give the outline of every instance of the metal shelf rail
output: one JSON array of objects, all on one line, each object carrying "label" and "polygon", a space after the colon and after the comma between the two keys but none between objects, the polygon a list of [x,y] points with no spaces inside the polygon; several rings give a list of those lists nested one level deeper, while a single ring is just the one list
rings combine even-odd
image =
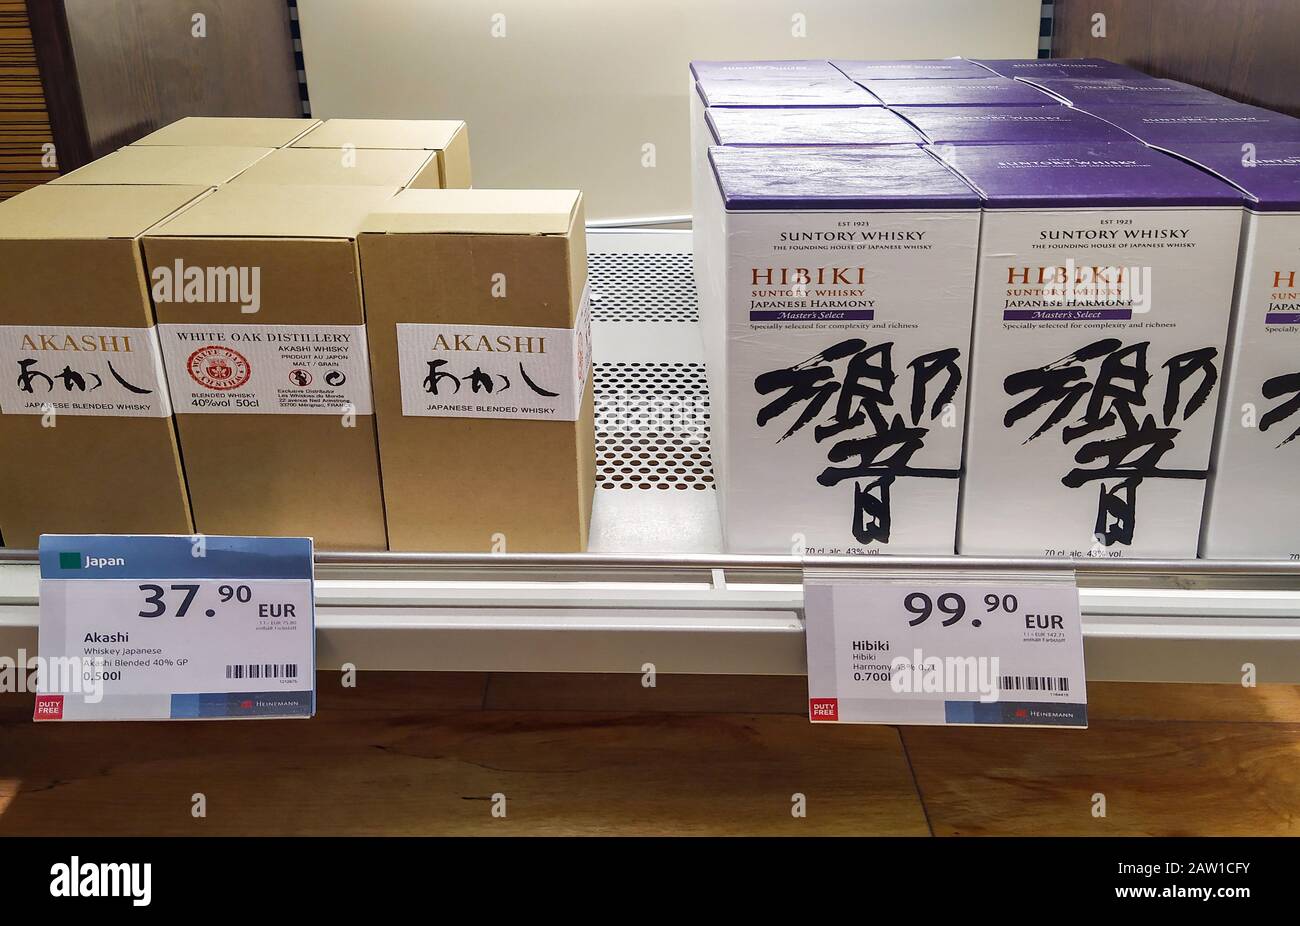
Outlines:
[{"label": "metal shelf rail", "polygon": [[[801,578],[805,568],[860,573],[865,569],[911,570],[946,577],[1075,569],[1079,584],[1089,676],[1093,680],[1241,682],[1244,664],[1253,665],[1258,683],[1300,683],[1300,563],[1276,562],[1002,559],[979,557],[815,557],[700,555],[496,555],[319,552],[317,556],[318,669],[331,671],[349,663],[361,670],[640,672],[648,662],[660,673],[690,673],[799,675],[805,672]],[[0,551],[0,653],[36,652],[38,572],[31,552]]]}]

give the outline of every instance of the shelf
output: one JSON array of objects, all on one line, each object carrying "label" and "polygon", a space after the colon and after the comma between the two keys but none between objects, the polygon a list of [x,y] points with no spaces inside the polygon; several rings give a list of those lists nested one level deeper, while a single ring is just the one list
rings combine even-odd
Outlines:
[{"label": "shelf", "polygon": [[[590,232],[599,475],[589,555],[317,553],[317,668],[333,671],[348,662],[364,670],[638,672],[649,662],[661,673],[802,675],[804,671],[802,570],[914,569],[943,575],[1073,569],[1078,573],[1089,679],[1240,683],[1243,663],[1255,664],[1258,683],[1300,683],[1300,563],[1261,562],[862,557],[727,556],[720,552],[718,520],[708,456],[707,401],[689,261],[689,232]],[[36,652],[38,571],[31,553],[0,550],[0,653]],[[697,412],[686,428],[672,415],[634,435],[609,418],[624,402],[688,403]]]}]

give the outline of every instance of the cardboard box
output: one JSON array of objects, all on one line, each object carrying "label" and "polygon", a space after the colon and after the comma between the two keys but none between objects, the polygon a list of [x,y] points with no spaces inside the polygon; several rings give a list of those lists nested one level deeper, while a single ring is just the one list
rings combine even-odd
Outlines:
[{"label": "cardboard box", "polygon": [[1041,106],[1054,101],[1051,96],[1034,86],[1025,82],[990,75],[982,79],[942,79],[876,80],[864,81],[862,85],[887,106],[895,107],[920,106],[1003,106],[1018,105]]},{"label": "cardboard box", "polygon": [[173,185],[214,187],[227,183],[273,152],[273,148],[206,146],[127,146],[49,182],[60,185]]},{"label": "cardboard box", "polygon": [[35,549],[40,533],[191,533],[193,529],[156,337],[138,236],[206,192],[205,188],[172,186],[143,187],[48,185],[35,188],[0,204],[0,370],[0,536],[8,547]]},{"label": "cardboard box", "polygon": [[984,197],[959,552],[1004,555],[1193,558],[1196,554],[1229,320],[1242,215],[1241,192],[1186,163],[1133,142],[1123,144],[970,146],[955,149],[955,166]]},{"label": "cardboard box", "polygon": [[404,191],[368,219],[360,242],[390,544],[393,550],[572,552],[586,549],[595,479],[593,399],[583,206],[578,191]]},{"label": "cardboard box", "polygon": [[696,60],[690,63],[692,82],[707,78],[759,80],[793,78],[838,78],[842,74],[826,60],[783,60],[727,61]]},{"label": "cardboard box", "polygon": [[330,119],[294,142],[292,147],[342,149],[347,145],[356,150],[375,149],[421,151],[433,152],[437,155],[408,186],[419,189],[455,189],[472,187],[467,125],[461,120]]},{"label": "cardboard box", "polygon": [[276,148],[287,146],[303,134],[319,124],[319,120],[299,118],[209,117],[184,117],[133,142],[131,146],[222,146]]},{"label": "cardboard box", "polygon": [[723,253],[722,239],[725,233],[725,213],[707,153],[709,145],[769,146],[902,145],[917,146],[924,141],[915,128],[898,115],[880,106],[865,107],[717,107],[705,112],[707,142],[693,153],[694,188],[692,234],[693,259],[697,274],[697,291],[702,313],[720,312],[726,273],[709,265],[710,257]]},{"label": "cardboard box", "polygon": [[967,59],[957,58],[942,59],[878,60],[833,60],[829,62],[854,81],[898,79],[963,78],[988,78],[989,70]]},{"label": "cardboard box", "polygon": [[1246,193],[1246,218],[1236,294],[1233,329],[1205,523],[1202,534],[1200,555],[1210,558],[1300,560],[1300,493],[1293,487],[1300,468],[1300,142],[1257,142],[1250,162],[1244,164],[1240,142],[1180,146],[1179,153],[1236,185]]},{"label": "cardboard box", "polygon": [[717,107],[706,111],[707,146],[839,146],[904,144],[919,145],[925,140],[914,127],[898,114],[879,106],[861,107],[747,107],[743,108]]},{"label": "cardboard box", "polygon": [[1040,78],[1130,79],[1148,76],[1139,70],[1101,58],[1054,58],[1040,59],[971,59],[976,63],[999,75],[1011,78],[1023,77],[1027,79]]},{"label": "cardboard box", "polygon": [[947,146],[1022,143],[1133,142],[1132,136],[1112,124],[1081,111],[1055,103],[1044,106],[961,107],[941,106],[931,107],[909,106],[898,110],[930,143]]},{"label": "cardboard box", "polygon": [[712,451],[726,547],[730,552],[835,554],[892,552],[954,553],[968,355],[980,214],[978,196],[940,162],[914,146],[844,148],[710,148],[725,232],[708,243],[721,251],[707,260],[725,282],[719,306],[701,307],[712,416]]},{"label": "cardboard box", "polygon": [[[763,77],[734,78],[705,76],[695,80],[696,68],[709,63],[696,61],[692,66],[692,81],[690,91],[690,163],[693,203],[706,202],[712,194],[707,152],[712,139],[706,120],[706,111],[712,107],[751,109],[783,109],[881,106],[880,101],[832,67],[827,72],[815,71],[816,76],[791,76],[759,70]],[[700,252],[696,247],[692,267],[697,285],[702,293],[710,278],[698,262]],[[758,66],[773,62],[751,62]],[[739,66],[746,62],[733,62]]]},{"label": "cardboard box", "polygon": [[1057,97],[1067,104],[1086,110],[1103,105],[1127,105],[1148,106],[1221,104],[1230,101],[1226,98],[1197,86],[1173,80],[1142,76],[1138,77],[1097,79],[1044,77],[1020,78]]},{"label": "cardboard box", "polygon": [[437,153],[421,150],[359,149],[346,151],[330,148],[291,148],[279,149],[238,176],[233,182],[238,185],[254,184],[328,186],[370,186],[392,188],[404,188],[412,183],[427,169],[437,170]]},{"label": "cardboard box", "polygon": [[1247,143],[1300,141],[1300,119],[1262,108],[1235,102],[1177,107],[1095,106],[1089,109],[1090,113],[1119,127],[1151,146],[1176,151],[1180,145],[1223,142]]},{"label": "cardboard box", "polygon": [[229,185],[153,229],[144,244],[166,369],[170,384],[196,526],[202,533],[310,536],[324,549],[375,550],[386,547],[356,241],[362,220],[397,191],[384,188]]}]

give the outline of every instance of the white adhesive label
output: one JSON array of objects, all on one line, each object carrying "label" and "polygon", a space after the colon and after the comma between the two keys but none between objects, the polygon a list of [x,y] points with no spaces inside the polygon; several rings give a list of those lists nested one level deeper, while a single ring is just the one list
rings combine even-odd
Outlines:
[{"label": "white adhesive label", "polygon": [[398,323],[397,332],[403,414],[407,416],[576,421],[591,364],[590,289],[585,289],[574,329],[556,328],[447,324]]},{"label": "white adhesive label", "polygon": [[84,416],[136,417],[167,417],[171,412],[155,328],[19,325],[0,328],[0,413],[38,415],[51,413]]},{"label": "white adhesive label", "polygon": [[372,414],[372,400],[365,326],[234,325],[162,324],[158,326],[163,358],[177,413],[314,414]]}]

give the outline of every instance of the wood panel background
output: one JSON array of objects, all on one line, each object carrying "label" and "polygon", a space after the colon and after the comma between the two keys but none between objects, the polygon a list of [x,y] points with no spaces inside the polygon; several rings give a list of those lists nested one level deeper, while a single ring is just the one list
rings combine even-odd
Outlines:
[{"label": "wood panel background", "polygon": [[[303,115],[288,7],[286,0],[206,0],[201,5],[188,0],[64,0],[92,157],[101,156],[179,118],[192,115],[217,116],[291,117]],[[192,18],[201,12],[206,18],[206,36],[194,37]]]},{"label": "wood panel background", "polygon": [[[1101,57],[1124,63],[1157,76],[1186,81],[1239,100],[1300,116],[1300,84],[1296,65],[1297,43],[1300,38],[1300,3],[1295,0],[1055,0],[1054,57]],[[1093,16],[1105,15],[1105,37],[1093,37]]]},{"label": "wood panel background", "polygon": [[27,10],[23,0],[0,0],[0,201],[58,175],[58,170],[42,164],[46,151],[44,146],[54,144]]},{"label": "wood panel background", "polygon": [[[667,835],[1019,834],[1300,835],[1300,686],[1090,684],[1088,731],[812,725],[806,719],[807,689],[804,677],[659,676],[655,688],[643,688],[641,676],[363,672],[345,689],[338,673],[318,673],[318,715],[312,720],[195,723],[33,724],[33,695],[0,694],[0,835],[426,834]],[[510,801],[507,818],[492,817],[491,798],[499,793]],[[793,794],[806,797],[806,818],[791,816]],[[191,802],[201,792],[207,816],[194,817]],[[1105,797],[1105,815],[1096,813],[1098,794]]]}]

